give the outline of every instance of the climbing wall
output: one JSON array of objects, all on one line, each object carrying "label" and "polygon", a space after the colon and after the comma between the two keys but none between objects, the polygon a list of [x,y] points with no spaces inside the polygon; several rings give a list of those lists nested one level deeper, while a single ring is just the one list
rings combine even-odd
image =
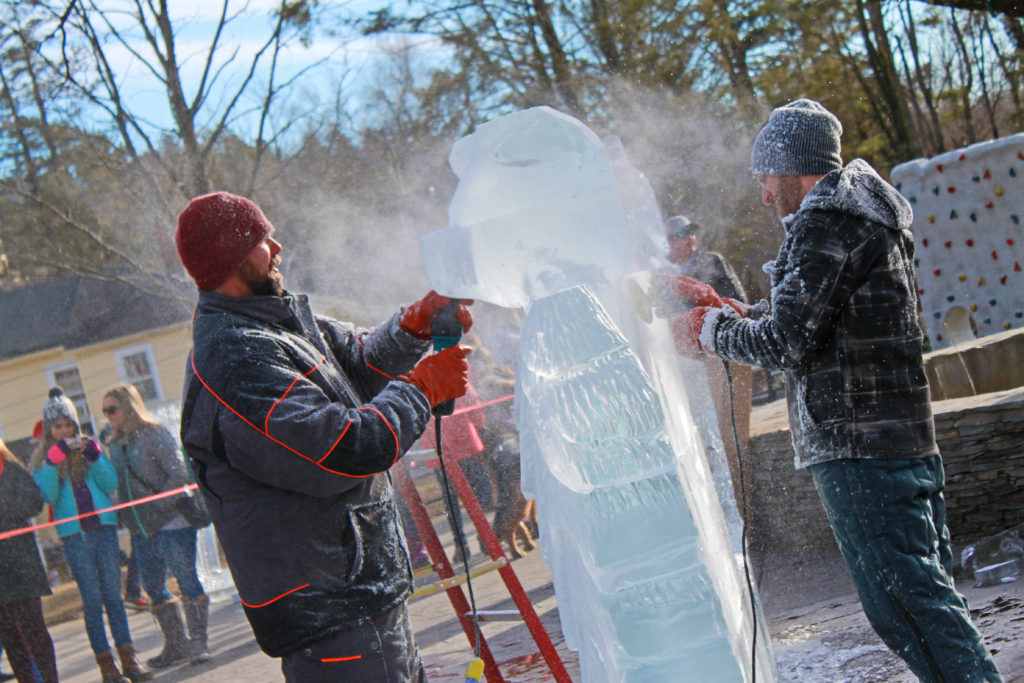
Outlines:
[{"label": "climbing wall", "polygon": [[896,166],[891,173],[891,180],[913,206],[918,290],[929,340],[933,349],[1024,326],[1024,225],[1024,132]]}]

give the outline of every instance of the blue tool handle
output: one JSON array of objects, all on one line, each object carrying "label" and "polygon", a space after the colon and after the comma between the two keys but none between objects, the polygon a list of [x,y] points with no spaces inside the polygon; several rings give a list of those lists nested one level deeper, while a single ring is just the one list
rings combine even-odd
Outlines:
[{"label": "blue tool handle", "polygon": [[[462,336],[463,329],[458,317],[458,299],[451,299],[449,304],[438,313],[431,326],[431,336],[435,353],[455,345],[459,342]],[[454,410],[455,399],[451,399],[435,406],[432,411],[435,416],[451,415]]]}]

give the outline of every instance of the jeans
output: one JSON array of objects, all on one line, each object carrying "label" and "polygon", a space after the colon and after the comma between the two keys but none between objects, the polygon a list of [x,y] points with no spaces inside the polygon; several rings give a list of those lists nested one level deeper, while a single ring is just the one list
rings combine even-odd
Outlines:
[{"label": "jeans", "polygon": [[12,602],[0,603],[0,641],[7,644],[7,655],[14,673],[19,681],[49,683],[56,683],[58,679],[54,647],[43,617],[41,598],[29,598]]},{"label": "jeans", "polygon": [[166,587],[167,570],[173,574],[184,597],[194,600],[205,594],[196,571],[196,542],[197,530],[190,528],[163,530],[151,537],[132,536],[133,553],[138,564],[142,584],[154,607],[173,599]]},{"label": "jeans", "polygon": [[1002,680],[951,576],[952,559],[945,520],[944,473],[939,456],[914,459],[831,460],[808,467],[868,619],[875,631],[894,653],[904,659],[915,675],[924,683],[959,683],[998,682]]},{"label": "jeans", "polygon": [[83,605],[86,629],[93,652],[99,654],[110,651],[103,620],[104,607],[111,632],[117,647],[132,643],[124,605],[121,598],[121,580],[120,557],[115,526],[105,525],[98,531],[73,534],[62,538],[66,559],[80,592]]}]

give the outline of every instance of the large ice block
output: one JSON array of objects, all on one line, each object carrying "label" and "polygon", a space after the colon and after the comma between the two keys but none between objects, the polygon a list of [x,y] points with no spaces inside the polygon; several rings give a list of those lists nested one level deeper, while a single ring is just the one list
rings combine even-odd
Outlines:
[{"label": "large ice block", "polygon": [[[624,283],[645,281],[645,272],[661,267],[667,250],[656,199],[644,176],[631,165],[618,141],[603,143],[582,122],[540,106],[491,121],[455,144],[449,160],[460,181],[449,208],[449,226],[421,238],[421,251],[431,285],[442,294],[528,309],[521,331],[515,397],[524,495],[538,499],[542,559],[550,565],[567,647],[579,651],[584,682],[750,681],[756,600],[751,604],[738,562],[738,552],[696,431],[664,319],[636,322]],[[757,649],[757,681],[774,681],[772,658],[763,637]]]}]

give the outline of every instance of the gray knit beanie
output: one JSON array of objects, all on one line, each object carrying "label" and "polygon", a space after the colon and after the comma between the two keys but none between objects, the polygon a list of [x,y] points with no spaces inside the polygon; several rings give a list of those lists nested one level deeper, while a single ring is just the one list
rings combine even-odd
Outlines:
[{"label": "gray knit beanie", "polygon": [[825,174],[842,167],[840,137],[842,133],[842,126],[838,119],[818,102],[808,99],[799,99],[774,110],[756,138],[751,152],[751,171],[753,175],[797,176]]},{"label": "gray knit beanie", "polygon": [[53,423],[61,419],[68,419],[80,427],[77,411],[72,401],[65,395],[60,387],[54,387],[49,392],[49,398],[43,405],[42,411],[43,429],[43,435],[48,434]]}]

